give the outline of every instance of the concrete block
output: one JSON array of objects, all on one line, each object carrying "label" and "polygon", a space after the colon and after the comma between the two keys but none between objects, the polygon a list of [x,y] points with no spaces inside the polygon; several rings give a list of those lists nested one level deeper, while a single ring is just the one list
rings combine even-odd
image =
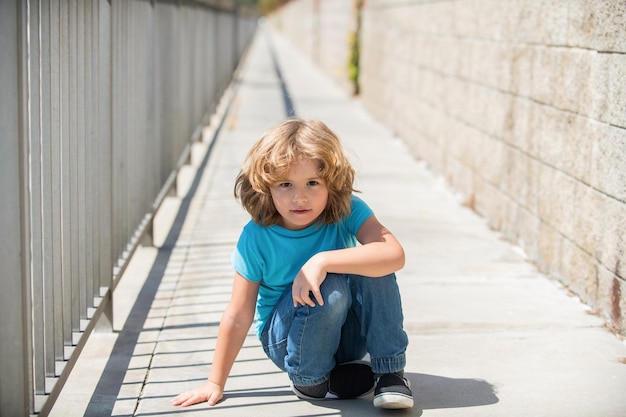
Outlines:
[{"label": "concrete block", "polygon": [[497,221],[493,222],[491,220],[495,213],[499,203],[500,191],[494,184],[485,181],[481,182],[477,182],[475,187],[474,210],[480,215],[484,217],[492,229],[498,229],[500,226]]},{"label": "concrete block", "polygon": [[625,295],[626,287],[624,279],[618,277],[611,271],[599,265],[599,294],[597,302],[593,305],[603,312],[603,316],[610,321],[615,328],[623,327],[626,322],[626,299]]},{"label": "concrete block", "polygon": [[538,243],[539,241],[538,236],[541,222],[534,212],[531,211],[524,207],[520,207],[519,214],[519,219],[517,223],[518,227],[517,235],[518,235],[516,242],[524,251],[527,255],[529,259],[534,261],[538,259],[539,247]]},{"label": "concrete block", "polygon": [[540,165],[538,197],[538,213],[541,220],[552,227],[558,227],[564,223],[562,218],[565,214],[567,202],[563,194],[573,195],[575,184],[560,172],[546,165]]},{"label": "concrete block", "polygon": [[558,261],[561,257],[562,248],[564,239],[563,236],[552,227],[546,223],[542,222],[539,227],[538,240],[538,259],[535,259],[540,270],[545,273],[553,274],[557,271]]},{"label": "concrete block", "polygon": [[579,178],[588,171],[591,142],[580,136],[580,125],[586,121],[579,119],[576,115],[547,106],[542,106],[536,113],[537,118],[535,139],[539,152],[536,156],[545,164],[553,166],[569,175]]},{"label": "concrete block", "polygon": [[541,178],[542,166],[538,161],[515,148],[513,148],[516,155],[511,169],[510,184],[505,189],[518,204],[523,207],[535,216],[539,216],[539,205],[541,185]]},{"label": "concrete block", "polygon": [[603,210],[605,196],[582,183],[578,183],[573,197],[575,210],[574,215],[570,220],[572,233],[569,237],[584,251],[596,257],[600,254],[598,248],[602,239],[601,235],[607,232],[604,228],[603,220],[604,216]]},{"label": "concrete block", "polygon": [[562,239],[562,243],[561,247],[562,253],[549,260],[553,270],[552,274],[558,277],[587,303],[595,303],[598,299],[598,273],[594,258],[569,239]]},{"label": "concrete block", "polygon": [[[606,97],[607,115],[603,120],[614,125],[622,127],[626,127],[626,54],[621,53],[619,54],[612,54],[607,57],[608,64],[607,79],[607,93]],[[626,28],[621,36],[626,39]],[[626,40],[624,40],[625,48],[621,50],[626,52]]]},{"label": "concrete block", "polygon": [[515,141],[511,139],[511,133],[516,122],[514,119],[516,115],[512,114],[512,108],[517,100],[515,96],[496,89],[487,88],[483,88],[482,99],[484,103],[482,120],[477,120],[477,127],[481,129],[485,129],[488,133],[496,137],[501,140]]},{"label": "concrete block", "polygon": [[589,87],[589,83],[591,72],[591,64],[595,51],[582,50],[577,48],[551,48],[548,50],[552,57],[551,62],[553,66],[550,68],[545,68],[546,74],[537,74],[537,76],[543,75],[548,77],[553,87],[553,92],[550,103],[556,107],[569,110],[581,114],[588,114],[592,93]]},{"label": "concrete block", "polygon": [[626,14],[626,4],[619,0],[608,0],[600,2],[578,0],[567,2],[569,6],[567,15],[569,24],[567,44],[604,51],[622,52],[626,51],[626,28],[624,21]]},{"label": "concrete block", "polygon": [[491,136],[481,133],[478,139],[480,144],[479,148],[474,150],[476,153],[476,169],[480,176],[490,183],[500,186],[503,175],[508,168],[507,161],[507,154],[508,150],[506,145],[502,142],[495,139]]},{"label": "concrete block", "polygon": [[504,112],[504,118],[502,121],[501,131],[500,135],[502,140],[528,154],[530,143],[534,138],[532,133],[533,127],[534,105],[530,100],[511,94],[506,102],[503,106],[505,107]]},{"label": "concrete block", "polygon": [[503,192],[501,188],[494,187],[491,195],[491,199],[488,203],[489,216],[487,218],[487,223],[492,230],[502,231],[506,220],[508,205],[508,198]]},{"label": "concrete block", "polygon": [[532,80],[530,93],[530,97],[542,103],[551,103],[554,95],[554,82],[552,74],[553,70],[556,66],[556,56],[553,49],[547,46],[541,45],[534,48],[534,53],[532,57],[531,78]]},{"label": "concrete block", "polygon": [[626,205],[619,201],[601,194],[602,202],[601,210],[598,216],[597,231],[599,238],[598,246],[595,252],[600,262],[608,269],[623,279],[626,277]]},{"label": "concrete block", "polygon": [[459,157],[463,163],[469,167],[474,171],[480,170],[484,167],[479,162],[489,150],[491,143],[491,138],[487,137],[483,132],[461,123],[457,123],[458,128],[457,133],[462,140],[461,144]]},{"label": "concrete block", "polygon": [[624,90],[619,84],[623,82],[625,56],[621,54],[605,56],[596,52],[581,49],[544,46],[526,47],[526,52],[520,65],[530,77],[520,77],[521,71],[516,71],[512,80],[517,79],[525,88],[519,90],[520,94],[528,95],[540,102],[615,124],[623,125],[624,118],[623,105],[626,101]]},{"label": "concrete block", "polygon": [[566,43],[568,30],[568,2],[562,0],[561,2],[539,3],[533,3],[523,2],[523,14],[521,22],[523,24],[524,19],[528,14],[528,24],[525,36],[522,40],[526,42],[551,45],[562,45]]},{"label": "concrete block", "polygon": [[500,229],[499,229],[502,236],[505,240],[516,243],[518,235],[518,228],[517,223],[519,219],[519,212],[521,208],[519,204],[509,195],[501,192],[502,207],[503,211],[502,216],[502,224]]},{"label": "concrete block", "polygon": [[[534,49],[526,45],[522,45],[515,43],[509,43],[502,46],[504,50],[502,53],[510,63],[510,73],[508,79],[509,83],[508,88],[509,91],[524,97],[528,97],[533,85],[532,71]],[[500,84],[506,85],[505,81]]]},{"label": "concrete block", "polygon": [[529,166],[526,156],[516,148],[505,145],[503,145],[505,155],[502,162],[503,171],[501,177],[501,187],[505,193],[509,195],[517,204],[522,204],[528,198],[530,173],[528,172]]}]

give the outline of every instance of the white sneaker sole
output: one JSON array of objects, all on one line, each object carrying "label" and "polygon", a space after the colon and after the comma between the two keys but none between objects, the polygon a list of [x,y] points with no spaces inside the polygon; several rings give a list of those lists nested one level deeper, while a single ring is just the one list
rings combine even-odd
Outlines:
[{"label": "white sneaker sole", "polygon": [[383,393],[378,395],[379,396],[374,397],[373,403],[374,407],[378,408],[389,409],[401,409],[412,408],[414,404],[414,400],[410,397],[402,394]]}]

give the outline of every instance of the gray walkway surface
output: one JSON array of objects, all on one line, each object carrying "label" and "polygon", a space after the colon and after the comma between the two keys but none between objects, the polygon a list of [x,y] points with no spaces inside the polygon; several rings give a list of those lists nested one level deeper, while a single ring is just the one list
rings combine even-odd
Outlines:
[{"label": "gray walkway surface", "polygon": [[[55,416],[272,416],[494,416],[509,416],[626,417],[626,345],[603,327],[604,322],[558,284],[539,273],[518,248],[507,243],[478,216],[462,206],[443,181],[412,157],[406,146],[367,114],[359,102],[342,91],[277,34],[266,30],[258,34],[246,58],[221,128],[217,130],[207,159],[190,171],[191,185],[186,197],[169,201],[161,215],[162,247],[139,249],[115,294],[118,333],[93,334],[51,414]],[[233,272],[228,258],[247,216],[232,197],[232,184],[247,150],[264,130],[286,117],[287,106],[292,105],[298,117],[323,119],[342,139],[358,171],[357,187],[380,219],[402,242],[407,255],[407,266],[398,273],[410,341],[407,372],[417,405],[410,411],[375,410],[368,399],[311,403],[297,399],[290,390],[288,378],[267,359],[251,331],[228,380],[224,401],[213,409],[203,404],[183,409],[170,406],[172,396],[201,384],[208,375],[221,313],[228,301]],[[284,101],[284,89],[289,91],[291,103]]]}]

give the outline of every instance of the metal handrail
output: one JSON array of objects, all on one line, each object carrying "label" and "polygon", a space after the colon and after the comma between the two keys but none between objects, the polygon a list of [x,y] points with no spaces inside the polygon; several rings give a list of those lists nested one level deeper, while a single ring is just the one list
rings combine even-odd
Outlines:
[{"label": "metal handrail", "polygon": [[175,184],[177,174],[188,161],[192,144],[198,141],[256,28],[256,15],[241,12],[235,0],[159,1],[75,1],[27,0],[23,2],[0,2],[0,39],[3,55],[0,65],[0,81],[4,90],[0,100],[2,135],[0,154],[0,228],[3,239],[0,249],[0,315],[2,322],[0,369],[0,415],[47,415],[97,321],[112,324],[112,293],[142,237],[151,234],[153,217]]}]

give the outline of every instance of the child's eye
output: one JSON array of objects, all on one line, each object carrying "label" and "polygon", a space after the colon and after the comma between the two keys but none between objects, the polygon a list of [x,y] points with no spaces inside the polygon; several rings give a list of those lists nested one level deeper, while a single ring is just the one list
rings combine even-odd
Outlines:
[{"label": "child's eye", "polygon": [[320,185],[319,184],[319,182],[315,180],[310,180],[312,181],[308,181],[307,185],[312,186]]},{"label": "child's eye", "polygon": [[287,182],[282,182],[284,183],[280,183],[279,182],[278,187],[283,188],[287,188],[291,186],[291,183]]}]

